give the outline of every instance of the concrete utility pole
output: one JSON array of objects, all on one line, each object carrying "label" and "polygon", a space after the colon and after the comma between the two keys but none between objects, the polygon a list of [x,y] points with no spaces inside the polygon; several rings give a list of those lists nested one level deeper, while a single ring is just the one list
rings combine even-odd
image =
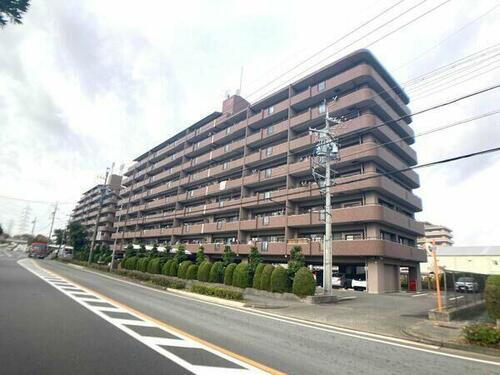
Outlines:
[{"label": "concrete utility pole", "polygon": [[32,229],[31,234],[34,238],[35,228],[37,219],[36,216],[32,222]]},{"label": "concrete utility pole", "polygon": [[58,203],[56,202],[54,206],[54,211],[52,213],[52,218],[49,232],[48,239],[48,245],[50,245],[50,243],[53,227],[56,215],[56,214],[58,207]]},{"label": "concrete utility pole", "polygon": [[90,248],[88,263],[89,264],[91,263],[93,254],[94,247],[97,235],[99,223],[99,221],[102,209],[103,201],[106,194],[107,188],[107,183],[109,172],[109,168],[107,168],[104,180],[104,184],[101,188],[99,202],[99,206],[95,224],[94,226],[94,230]]},{"label": "concrete utility pole", "polygon": [[[327,104],[325,99],[324,103],[325,111],[325,130],[309,129],[311,133],[318,133],[319,137],[319,141],[314,154],[319,158],[318,163],[313,168],[313,175],[320,188],[320,191],[325,194],[325,231],[324,244],[323,267],[323,291],[324,295],[332,295],[332,266],[333,262],[332,241],[332,219],[331,208],[332,210],[331,188],[335,181],[331,176],[331,162],[338,159],[338,139],[331,134],[330,124],[335,125],[341,123],[341,119],[336,117],[330,118]],[[325,171],[324,177],[318,170],[322,171],[323,167]],[[335,96],[332,101],[337,101]]]},{"label": "concrete utility pole", "polygon": [[[110,272],[112,272],[115,263],[115,259],[118,235],[119,231],[119,226],[117,226],[116,229],[115,233],[116,235],[113,246],[111,263],[110,266]],[[120,212],[118,216],[118,222],[122,221],[121,220],[121,216],[122,207],[120,206],[118,210]],[[121,199],[121,195],[117,193],[114,194],[116,195],[118,200],[120,200]],[[121,243],[123,249],[123,236],[124,232],[122,230],[122,239]]]},{"label": "concrete utility pole", "polygon": [[440,272],[437,258],[435,242],[433,241],[431,249],[431,254],[433,258],[434,267],[435,283],[436,290],[437,308],[438,312],[442,312],[443,307],[442,306],[442,300],[440,284]]}]

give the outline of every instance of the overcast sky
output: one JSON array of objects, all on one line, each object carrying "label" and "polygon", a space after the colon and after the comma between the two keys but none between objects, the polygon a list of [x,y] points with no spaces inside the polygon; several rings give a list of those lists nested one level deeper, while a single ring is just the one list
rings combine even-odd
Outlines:
[{"label": "overcast sky", "polygon": [[[239,87],[240,71],[243,66],[242,95],[252,102],[288,81],[336,60],[349,52],[366,46],[440,4],[445,0],[414,1],[406,0],[375,21],[259,91],[255,91],[303,60],[398,1],[394,0],[370,1],[199,1],[172,2],[113,0],[68,1],[64,0],[36,0],[25,17],[23,26],[9,25],[0,32],[0,222],[7,230],[11,224],[15,233],[22,229],[22,213],[29,203],[5,197],[46,202],[61,201],[55,227],[61,227],[82,192],[99,182],[107,166],[115,163],[115,171],[142,153],[215,110],[219,110],[226,91],[233,93]],[[453,0],[368,47],[401,84],[430,71],[500,42],[498,28],[500,17],[499,1]],[[414,192],[423,199],[424,211],[416,217],[453,228],[456,245],[500,245],[498,225],[500,173],[500,152],[419,171],[422,187]],[[415,145],[420,164],[500,145],[500,116],[496,115],[418,138]],[[497,57],[477,73],[492,71],[448,89],[445,81],[437,81],[413,92],[408,88],[413,112],[500,82],[500,61]],[[412,125],[417,133],[500,108],[500,89],[415,117]],[[30,221],[37,217],[37,232],[48,233],[51,204],[31,202],[24,231],[31,231]],[[368,33],[410,7],[416,8],[376,31]]]}]

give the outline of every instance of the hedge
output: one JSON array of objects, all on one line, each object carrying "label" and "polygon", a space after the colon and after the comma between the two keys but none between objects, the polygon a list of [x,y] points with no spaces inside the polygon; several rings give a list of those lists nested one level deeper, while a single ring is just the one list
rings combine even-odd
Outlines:
[{"label": "hedge", "polygon": [[191,291],[196,293],[228,299],[233,300],[243,300],[243,294],[240,292],[227,289],[218,287],[214,287],[197,284],[191,286]]},{"label": "hedge", "polygon": [[489,275],[486,281],[485,290],[485,299],[486,309],[490,318],[498,320],[500,317],[500,275]]},{"label": "hedge", "polygon": [[186,277],[187,271],[189,266],[192,265],[192,262],[188,260],[186,260],[181,263],[178,269],[178,272],[177,277],[184,279],[186,279]]},{"label": "hedge", "polygon": [[289,291],[288,276],[286,269],[280,266],[279,266],[274,269],[274,270],[271,275],[271,290],[272,292],[283,293]]},{"label": "hedge", "polygon": [[170,267],[173,261],[174,260],[169,260],[162,266],[162,271],[160,272],[164,275],[168,276],[169,274]]},{"label": "hedge", "polygon": [[230,263],[226,268],[224,274],[224,280],[223,280],[225,285],[232,285],[233,281],[233,275],[234,271],[237,266],[235,263]]},{"label": "hedge", "polygon": [[124,263],[124,268],[128,270],[135,270],[136,268],[137,262],[139,258],[135,256],[131,256],[133,257],[126,258],[123,263]]},{"label": "hedge", "polygon": [[197,278],[199,281],[208,282],[209,278],[209,276],[212,265],[213,264],[208,261],[203,261],[205,262],[202,262],[198,269]]},{"label": "hedge", "polygon": [[294,279],[293,284],[293,293],[301,297],[313,295],[315,294],[315,290],[316,284],[312,272],[306,267],[301,267],[297,272]]},{"label": "hedge", "polygon": [[253,280],[253,285],[252,283],[253,288],[260,289],[262,273],[265,267],[265,264],[261,263],[257,266]]},{"label": "hedge", "polygon": [[266,265],[263,270],[262,273],[261,278],[260,289],[263,290],[271,291],[271,277],[272,273],[274,270],[274,266],[270,265]]},{"label": "hedge", "polygon": [[191,280],[196,280],[199,267],[195,264],[192,264],[188,267],[186,275],[186,279]]},{"label": "hedge", "polygon": [[464,337],[469,343],[478,345],[483,346],[487,346],[496,348],[500,348],[500,328],[496,328],[495,326],[488,324],[476,324],[464,327],[463,332]]},{"label": "hedge", "polygon": [[121,269],[114,272],[124,276],[143,281],[151,282],[153,284],[168,288],[180,289],[184,289],[186,285],[185,281],[177,280],[173,280],[163,275],[153,275],[133,270],[127,270]]},{"label": "hedge", "polygon": [[148,264],[147,271],[148,273],[155,274],[160,274],[161,272],[161,268],[163,260],[163,258],[157,257],[152,259],[151,259]]},{"label": "hedge", "polygon": [[212,283],[222,283],[224,280],[224,266],[222,261],[216,261],[212,266],[210,270],[209,279],[208,281]]},{"label": "hedge", "polygon": [[147,271],[147,267],[150,259],[146,257],[141,257],[137,262],[137,264],[136,268],[138,271],[145,272]]},{"label": "hedge", "polygon": [[178,274],[178,269],[179,265],[177,261],[177,260],[174,259],[171,264],[168,270],[169,272],[168,276],[177,276]]},{"label": "hedge", "polygon": [[244,288],[249,287],[251,284],[250,267],[248,263],[240,263],[235,269],[233,275],[233,281],[232,285],[237,287]]}]

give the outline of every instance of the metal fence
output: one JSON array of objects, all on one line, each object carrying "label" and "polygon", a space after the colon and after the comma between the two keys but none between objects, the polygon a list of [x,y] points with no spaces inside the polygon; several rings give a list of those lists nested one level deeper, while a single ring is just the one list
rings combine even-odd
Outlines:
[{"label": "metal fence", "polygon": [[[472,304],[484,300],[484,292],[486,280],[489,275],[467,272],[462,272],[445,270],[440,273],[440,278],[439,283],[442,294],[442,298],[443,306],[449,308]],[[422,287],[435,292],[436,286],[435,275],[431,274],[424,277],[422,281]]]}]

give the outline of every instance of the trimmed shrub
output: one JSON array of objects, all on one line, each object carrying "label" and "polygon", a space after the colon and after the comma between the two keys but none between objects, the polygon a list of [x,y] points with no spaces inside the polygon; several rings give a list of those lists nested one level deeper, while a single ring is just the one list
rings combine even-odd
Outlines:
[{"label": "trimmed shrub", "polygon": [[463,332],[464,337],[469,343],[478,345],[483,346],[488,346],[496,348],[500,348],[500,328],[497,328],[492,325],[488,324],[476,324],[464,327]]},{"label": "trimmed shrub", "polygon": [[138,271],[130,270],[124,270],[122,269],[115,272],[119,274],[133,279],[150,282],[153,284],[161,286],[167,288],[184,289],[187,284],[183,281],[169,278],[163,275],[152,275],[143,273]]},{"label": "trimmed shrub", "polygon": [[160,274],[161,272],[162,258],[158,257],[150,259],[150,260],[147,267],[147,272],[153,274]]},{"label": "trimmed shrub", "polygon": [[255,273],[258,266],[262,261],[262,257],[261,255],[255,246],[254,246],[250,248],[249,261],[248,263],[250,268],[249,271],[252,280],[254,277]]},{"label": "trimmed shrub", "polygon": [[169,268],[169,276],[177,276],[178,272],[179,263],[174,259],[171,264]]},{"label": "trimmed shrub", "polygon": [[265,264],[261,263],[257,266],[253,279],[253,282],[252,287],[256,289],[260,289],[262,273],[265,267]]},{"label": "trimmed shrub", "polygon": [[498,320],[500,319],[500,275],[489,275],[486,281],[485,290],[485,299],[486,309],[490,318]]},{"label": "trimmed shrub", "polygon": [[187,271],[189,266],[192,265],[192,262],[188,260],[186,260],[181,263],[178,269],[178,272],[177,277],[184,279],[186,279],[186,277]]},{"label": "trimmed shrub", "polygon": [[146,257],[142,257],[144,258],[140,258],[137,262],[137,268],[136,268],[138,271],[145,272],[147,271],[147,267],[150,259]]},{"label": "trimmed shrub", "polygon": [[169,274],[170,267],[173,261],[172,259],[170,260],[168,260],[162,267],[162,271],[160,272],[164,275],[168,276]]},{"label": "trimmed shrub", "polygon": [[133,257],[126,258],[124,261],[124,265],[125,269],[130,270],[134,270],[136,269],[136,265],[139,258],[135,256],[131,256]]},{"label": "trimmed shrub", "polygon": [[290,252],[290,259],[288,265],[287,272],[289,280],[289,285],[293,285],[293,282],[295,275],[299,269],[305,266],[305,258],[303,254],[302,255],[302,250],[301,246],[297,245],[293,246]]},{"label": "trimmed shrub", "polygon": [[250,268],[249,264],[245,263],[240,263],[235,269],[233,275],[233,284],[231,285],[242,288],[246,288],[250,286],[251,284],[250,272]]},{"label": "trimmed shrub", "polygon": [[197,284],[193,284],[191,288],[192,292],[205,295],[213,296],[226,299],[235,300],[243,300],[243,294],[240,292],[227,289],[218,287],[214,287]]},{"label": "trimmed shrub", "polygon": [[271,279],[272,273],[274,270],[274,266],[270,265],[265,265],[265,266],[262,272],[261,278],[260,289],[263,290],[271,291]]},{"label": "trimmed shrub", "polygon": [[297,272],[294,279],[293,286],[293,293],[301,297],[307,296],[314,295],[315,291],[316,284],[312,272],[306,267],[301,267]]},{"label": "trimmed shrub", "polygon": [[217,261],[211,267],[208,281],[212,283],[222,283],[224,280],[224,266],[222,261]]},{"label": "trimmed shrub", "polygon": [[226,267],[234,262],[236,258],[236,254],[234,253],[229,245],[226,245],[223,252],[222,259],[223,262],[225,267]]},{"label": "trimmed shrub", "polygon": [[233,281],[233,275],[234,271],[237,266],[235,263],[230,263],[225,269],[224,276],[224,280],[223,280],[225,285],[232,285]]},{"label": "trimmed shrub", "polygon": [[202,266],[201,265],[206,259],[204,252],[204,247],[202,246],[200,246],[196,254],[196,260],[195,262],[198,266]]},{"label": "trimmed shrub", "polygon": [[195,264],[192,264],[188,267],[186,275],[186,279],[191,280],[196,280],[199,266]]},{"label": "trimmed shrub", "polygon": [[212,263],[211,263],[207,261],[203,261],[199,267],[197,275],[197,278],[199,281],[208,282],[210,271],[212,267]]},{"label": "trimmed shrub", "polygon": [[272,273],[271,278],[271,290],[272,292],[283,293],[289,291],[288,277],[286,269],[280,266],[277,266]]}]

